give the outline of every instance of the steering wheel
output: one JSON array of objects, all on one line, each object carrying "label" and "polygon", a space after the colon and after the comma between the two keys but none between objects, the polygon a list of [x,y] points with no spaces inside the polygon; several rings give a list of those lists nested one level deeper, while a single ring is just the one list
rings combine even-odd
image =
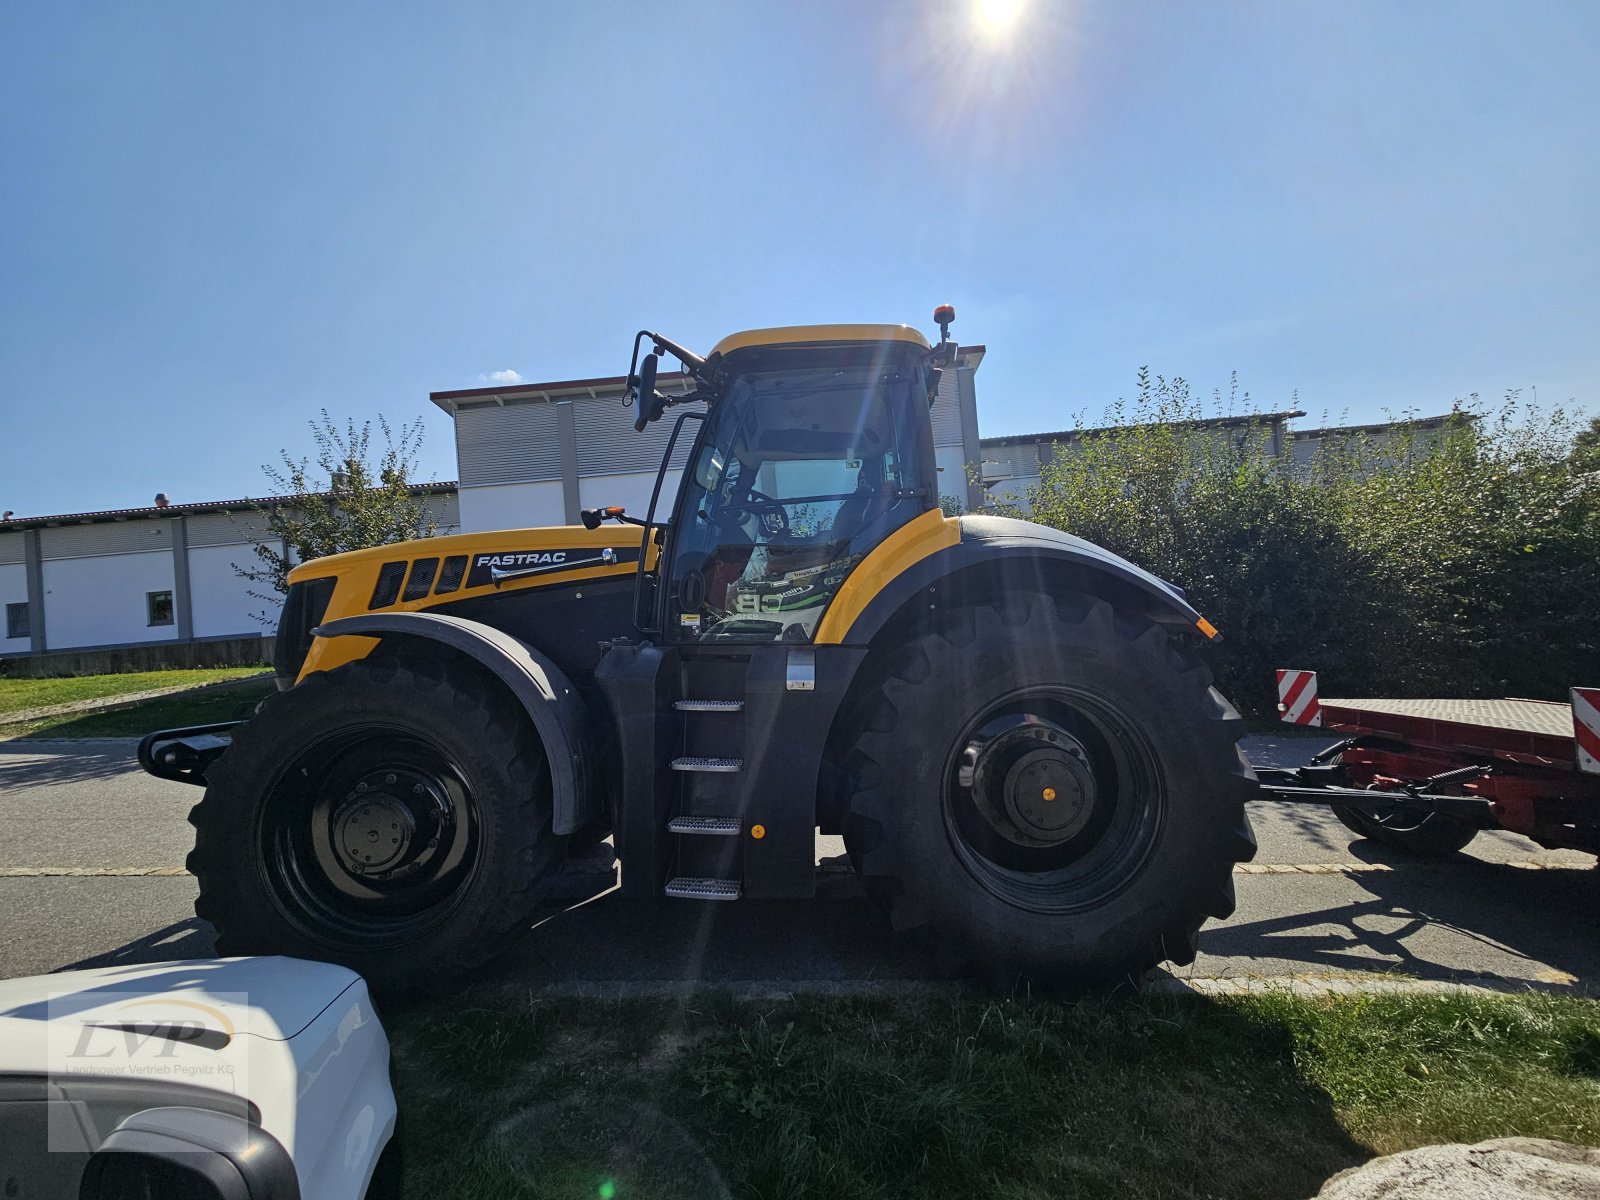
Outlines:
[{"label": "steering wheel", "polygon": [[747,494],[749,500],[759,503],[737,506],[754,514],[762,531],[770,537],[787,536],[790,532],[790,525],[787,511],[782,502],[754,489],[750,489]]}]

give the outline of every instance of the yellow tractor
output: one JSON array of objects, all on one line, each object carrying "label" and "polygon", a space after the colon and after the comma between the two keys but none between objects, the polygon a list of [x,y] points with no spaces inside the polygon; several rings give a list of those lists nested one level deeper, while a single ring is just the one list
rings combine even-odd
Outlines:
[{"label": "yellow tractor", "polygon": [[[937,345],[905,325],[835,325],[756,330],[727,337],[703,358],[648,330],[635,337],[627,385],[640,428],[680,406],[647,513],[587,509],[581,526],[443,536],[307,561],[292,572],[274,651],[279,690],[246,723],[155,732],[140,747],[146,770],[207,788],[192,814],[198,914],[214,924],[220,954],[288,954],[348,964],[391,992],[443,982],[483,962],[525,929],[569,849],[613,838],[624,895],[718,902],[813,895],[817,832],[842,833],[855,873],[898,928],[930,937],[946,966],[989,978],[1089,985],[1125,980],[1164,960],[1190,962],[1201,922],[1233,911],[1232,867],[1255,851],[1244,807],[1256,784],[1236,745],[1244,727],[1196,652],[1217,633],[1176,588],[1085,540],[1023,521],[942,513],[928,408],[957,352],[942,305]],[[693,389],[670,397],[656,391],[659,360],[677,357]],[[675,495],[665,493],[676,446],[692,442]]]}]

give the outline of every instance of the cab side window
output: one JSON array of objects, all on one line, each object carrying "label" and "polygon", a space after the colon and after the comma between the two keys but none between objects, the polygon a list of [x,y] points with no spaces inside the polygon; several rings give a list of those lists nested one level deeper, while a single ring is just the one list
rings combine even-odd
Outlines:
[{"label": "cab side window", "polygon": [[678,528],[667,622],[677,640],[753,641],[809,641],[834,594],[852,569],[890,533],[922,512],[926,493],[896,447],[890,407],[881,395],[863,397],[859,388],[842,398],[830,392],[815,397],[787,395],[763,408],[760,401],[708,423]]}]

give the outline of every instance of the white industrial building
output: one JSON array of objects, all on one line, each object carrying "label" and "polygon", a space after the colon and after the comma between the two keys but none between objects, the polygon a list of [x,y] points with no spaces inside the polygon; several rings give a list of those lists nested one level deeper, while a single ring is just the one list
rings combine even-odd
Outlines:
[{"label": "white industrial building", "polygon": [[[62,652],[109,651],[263,638],[272,628],[260,619],[276,606],[250,594],[259,590],[235,570],[259,565],[252,547],[268,539],[261,501],[224,501],[0,520],[0,660]],[[419,486],[442,530],[457,526],[453,483]]]}]

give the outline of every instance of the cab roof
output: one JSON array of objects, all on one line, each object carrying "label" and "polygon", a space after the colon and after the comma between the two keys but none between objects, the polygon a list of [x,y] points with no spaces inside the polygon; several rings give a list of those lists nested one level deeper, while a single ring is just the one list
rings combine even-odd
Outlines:
[{"label": "cab roof", "polygon": [[920,331],[906,325],[884,324],[828,324],[754,329],[731,334],[717,343],[708,357],[724,355],[746,348],[816,343],[844,343],[901,342],[929,350],[929,344]]}]

